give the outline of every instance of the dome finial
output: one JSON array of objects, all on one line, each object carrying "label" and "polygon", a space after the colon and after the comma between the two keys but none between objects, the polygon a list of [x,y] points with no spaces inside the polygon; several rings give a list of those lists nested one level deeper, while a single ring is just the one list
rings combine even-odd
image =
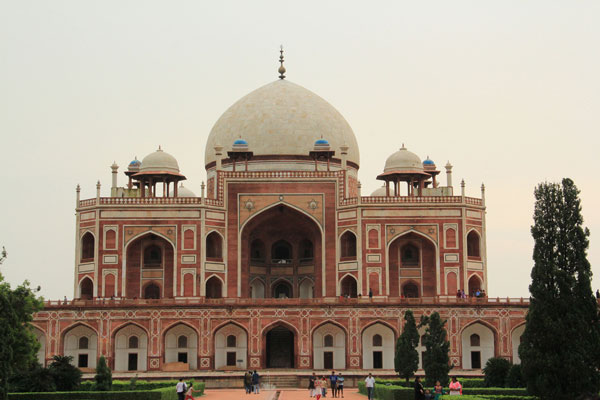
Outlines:
[{"label": "dome finial", "polygon": [[280,54],[279,61],[281,65],[280,66],[278,70],[280,79],[284,79],[286,70],[284,66],[283,65],[284,60],[283,53],[283,47],[281,44],[280,49]]}]

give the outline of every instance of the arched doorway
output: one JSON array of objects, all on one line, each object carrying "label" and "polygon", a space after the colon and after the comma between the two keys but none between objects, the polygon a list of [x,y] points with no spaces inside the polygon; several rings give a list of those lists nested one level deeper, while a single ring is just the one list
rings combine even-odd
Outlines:
[{"label": "arched doorway", "polygon": [[364,330],[362,334],[363,369],[394,369],[394,347],[395,343],[394,336],[394,331],[389,327],[381,323],[375,323]]},{"label": "arched doorway", "polygon": [[469,258],[479,259],[481,255],[480,252],[480,242],[481,240],[479,234],[474,229],[468,233],[467,238],[467,254]]},{"label": "arched doorway", "polygon": [[71,356],[73,365],[79,368],[96,368],[97,346],[98,338],[96,332],[90,328],[84,325],[78,325],[66,331],[64,338],[64,347],[63,354],[66,356]]},{"label": "arched doorway", "polygon": [[198,337],[195,330],[184,324],[178,324],[170,328],[169,328],[165,335],[165,363],[173,363],[178,362],[188,364],[189,369],[193,370],[197,369],[197,361],[198,353],[197,349]]},{"label": "arched doorway", "polygon": [[357,284],[356,280],[353,276],[349,275],[347,275],[342,279],[340,283],[341,295],[345,297],[356,298],[357,296]]},{"label": "arched doorway", "polygon": [[[300,292],[300,284],[308,278],[314,284],[314,293],[320,293],[321,288],[322,248],[321,231],[317,222],[308,215],[287,205],[279,204],[253,215],[243,228],[241,238],[241,250],[242,276],[248,280],[241,285],[242,297],[251,297],[253,293],[251,283],[258,279],[265,283],[265,297],[297,297]],[[288,281],[289,287],[277,286],[282,281]]]},{"label": "arched doorway", "polygon": [[220,279],[215,276],[212,276],[211,278],[207,280],[206,285],[206,298],[213,299],[223,298],[222,297],[222,283]]},{"label": "arched doorway", "polygon": [[514,329],[511,335],[513,364],[520,364],[521,362],[519,355],[519,351],[518,350],[521,342],[521,338],[525,330],[525,324],[524,324]]},{"label": "arched doorway", "polygon": [[272,290],[272,297],[275,298],[292,298],[293,296],[293,291],[292,286],[288,281],[280,280],[273,285]]},{"label": "arched doorway", "polygon": [[91,300],[93,297],[93,283],[91,279],[87,277],[80,282],[80,298],[86,300]]},{"label": "arched doorway", "polygon": [[480,278],[476,275],[474,275],[469,279],[468,284],[468,288],[469,292],[468,292],[471,297],[476,297],[476,293],[481,291],[481,288],[482,284]]},{"label": "arched doorway", "polygon": [[[414,297],[432,297],[438,294],[439,277],[437,273],[437,253],[436,244],[428,237],[422,234],[410,231],[395,238],[390,245],[388,250],[389,266],[389,295],[393,296]],[[404,293],[406,278],[415,277],[411,279],[415,285],[408,293]],[[417,288],[416,295],[414,290],[415,286]]]},{"label": "arched doorway", "polygon": [[412,282],[407,282],[409,283],[404,284],[402,288],[402,296],[405,298],[418,298],[419,296],[419,290],[416,284]]},{"label": "arched doorway", "polygon": [[[170,298],[174,297],[173,286],[174,250],[172,244],[160,235],[149,232],[128,243],[126,249],[126,274],[124,274],[125,284],[125,297],[130,298],[148,298],[152,299],[163,298]],[[149,292],[145,293],[148,288]],[[149,287],[152,285],[156,287]]]},{"label": "arched doorway", "polygon": [[462,369],[480,369],[484,367],[488,359],[494,357],[495,353],[494,333],[490,328],[480,323],[474,323],[463,330],[461,337],[462,347]]},{"label": "arched doorway", "polygon": [[118,330],[115,335],[115,371],[144,371],[147,369],[148,337],[145,331],[137,325],[129,324]]},{"label": "arched doorway", "polygon": [[246,331],[236,324],[230,323],[218,329],[215,335],[215,369],[245,369],[247,365],[248,337]]},{"label": "arched doorway", "polygon": [[338,326],[331,323],[326,323],[315,330],[313,334],[313,365],[315,369],[346,369],[346,354],[345,350],[346,338],[345,332]]},{"label": "arched doorway", "polygon": [[290,330],[283,326],[276,326],[267,332],[266,337],[266,368],[295,368],[295,352],[294,333]]}]

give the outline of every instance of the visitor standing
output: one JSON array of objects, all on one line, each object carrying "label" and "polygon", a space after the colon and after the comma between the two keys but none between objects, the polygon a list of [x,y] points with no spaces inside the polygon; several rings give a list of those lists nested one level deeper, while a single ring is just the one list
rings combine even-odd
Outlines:
[{"label": "visitor standing", "polygon": [[185,394],[187,390],[187,387],[184,381],[183,382],[183,378],[180,378],[178,383],[176,385],[176,390],[178,398],[178,400],[184,400],[185,398]]},{"label": "visitor standing", "polygon": [[335,371],[332,371],[332,372],[329,378],[330,382],[330,386],[332,391],[332,397],[334,398],[336,397],[337,389],[337,381],[338,377],[336,376]]},{"label": "visitor standing", "polygon": [[259,394],[260,392],[259,387],[259,383],[260,377],[256,370],[253,371],[252,379],[253,393],[255,394]]},{"label": "visitor standing", "polygon": [[309,382],[308,386],[309,394],[310,397],[314,397],[316,396],[315,389],[315,385],[316,377],[314,372],[313,372],[312,376],[309,377]]},{"label": "visitor standing", "polygon": [[452,377],[452,381],[449,386],[449,395],[462,395],[462,386],[456,377]]},{"label": "visitor standing", "polygon": [[375,380],[371,373],[370,372],[368,376],[365,380],[365,384],[367,391],[368,400],[373,400],[374,398],[374,392]]},{"label": "visitor standing", "polygon": [[369,288],[369,290],[368,294],[370,299],[372,300],[373,296],[373,293],[372,288]]},{"label": "visitor standing", "polygon": [[425,398],[424,388],[420,380],[420,377],[416,376],[414,383],[414,399],[417,400],[424,400]]},{"label": "visitor standing", "polygon": [[317,400],[320,400],[322,396],[322,382],[320,378],[316,376],[315,381],[315,390],[316,394],[315,396]]},{"label": "visitor standing", "polygon": [[198,392],[198,391],[193,389],[193,385],[191,382],[189,388],[186,392],[185,395],[185,400],[194,400],[193,393],[194,392]]},{"label": "visitor standing", "polygon": [[443,387],[440,382],[441,381],[436,381],[434,388],[434,393],[433,391],[434,396],[434,400],[440,400],[443,394]]},{"label": "visitor standing", "polygon": [[322,379],[321,383],[322,387],[322,396],[325,398],[327,395],[327,380],[326,376],[323,376]]},{"label": "visitor standing", "polygon": [[338,397],[341,395],[342,398],[344,398],[344,394],[343,390],[344,386],[344,378],[342,375],[342,373],[339,373],[337,379],[337,388],[336,392]]},{"label": "visitor standing", "polygon": [[246,393],[246,394],[250,394],[252,391],[252,372],[247,370],[244,376],[244,385]]}]

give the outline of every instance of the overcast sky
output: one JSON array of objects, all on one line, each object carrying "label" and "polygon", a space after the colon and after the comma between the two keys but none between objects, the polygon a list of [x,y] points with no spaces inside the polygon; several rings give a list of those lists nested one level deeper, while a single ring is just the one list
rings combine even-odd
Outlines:
[{"label": "overcast sky", "polygon": [[160,146],[178,159],[181,170],[188,178],[186,186],[199,194],[204,175],[204,146],[212,125],[227,108],[245,94],[277,78],[279,44],[284,44],[288,79],[322,96],[341,112],[355,131],[361,152],[360,177],[365,195],[380,186],[375,178],[383,169],[385,158],[405,143],[408,149],[443,166],[449,159],[454,166],[454,182],[467,181],[467,195],[479,197],[481,182],[486,185],[489,296],[527,297],[531,271],[533,190],[537,183],[571,177],[581,190],[585,223],[592,231],[589,256],[595,274],[594,289],[600,287],[600,191],[595,169],[598,158],[600,118],[600,2],[596,1],[341,1],[82,1],[0,1],[0,142],[1,150],[0,242],[10,254],[1,271],[13,285],[28,278],[49,299],[73,296],[75,185],[82,184],[82,198],[95,197],[95,183],[100,178],[104,197],[110,194],[110,166],[114,160],[123,168],[135,155],[140,159]]}]

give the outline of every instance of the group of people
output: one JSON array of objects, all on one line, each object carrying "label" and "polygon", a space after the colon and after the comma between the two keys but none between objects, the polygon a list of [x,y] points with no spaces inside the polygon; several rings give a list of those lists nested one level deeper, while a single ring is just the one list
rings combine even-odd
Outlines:
[{"label": "group of people", "polygon": [[327,381],[329,381],[329,386],[331,389],[333,399],[334,398],[344,397],[344,381],[345,379],[342,375],[342,373],[337,374],[333,370],[329,377],[324,376],[319,378],[315,373],[309,378],[309,383],[308,388],[310,397],[313,397],[319,400],[323,397],[327,397],[327,388],[328,384]]},{"label": "group of people", "polygon": [[260,394],[260,377],[256,370],[253,371],[247,371],[244,376],[244,385],[246,394]]},{"label": "group of people", "polygon": [[178,400],[194,400],[193,394],[194,392],[198,392],[197,390],[193,389],[193,385],[191,382],[188,386],[181,377],[176,385],[176,390],[178,398]]},{"label": "group of people", "polygon": [[[487,295],[484,289],[476,289],[471,292],[470,297],[473,298],[485,298]],[[464,290],[460,289],[459,289],[456,296],[458,298],[465,299],[468,297],[467,296]]]},{"label": "group of people", "polygon": [[452,381],[451,381],[447,390],[446,391],[439,381],[436,381],[435,385],[433,389],[424,389],[423,385],[421,381],[420,377],[416,377],[414,385],[415,400],[437,400],[441,399],[442,395],[446,394],[451,395],[462,395],[462,386],[456,377],[452,377]]}]

